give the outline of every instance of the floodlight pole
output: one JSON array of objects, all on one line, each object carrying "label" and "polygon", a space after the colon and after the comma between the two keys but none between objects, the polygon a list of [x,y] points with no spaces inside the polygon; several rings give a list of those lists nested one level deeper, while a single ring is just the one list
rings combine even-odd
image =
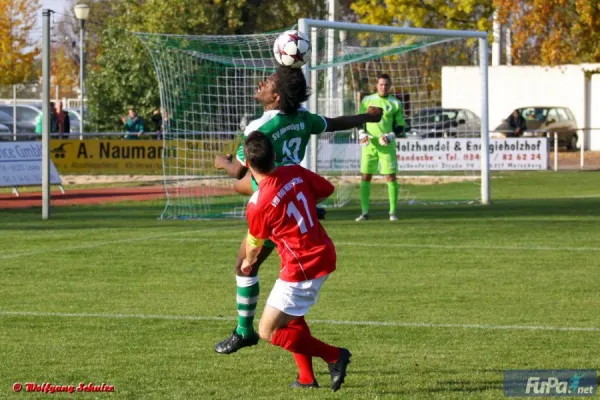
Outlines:
[{"label": "floodlight pole", "polygon": [[42,108],[42,196],[42,219],[47,221],[50,217],[50,201],[51,197],[50,190],[50,155],[49,151],[50,143],[50,110],[49,106],[50,100],[50,17],[53,11],[48,9],[43,9],[42,14]]},{"label": "floodlight pole", "polygon": [[83,140],[84,124],[84,93],[85,89],[84,82],[84,46],[84,30],[85,20],[81,18],[80,23],[80,97],[80,140]]},{"label": "floodlight pole", "polygon": [[17,88],[16,84],[13,84],[13,140],[17,142]]},{"label": "floodlight pole", "polygon": [[85,83],[84,69],[85,63],[84,42],[84,38],[85,20],[89,17],[90,9],[89,5],[81,3],[74,6],[74,12],[76,17],[80,22],[80,140],[83,140],[84,124],[84,105]]}]

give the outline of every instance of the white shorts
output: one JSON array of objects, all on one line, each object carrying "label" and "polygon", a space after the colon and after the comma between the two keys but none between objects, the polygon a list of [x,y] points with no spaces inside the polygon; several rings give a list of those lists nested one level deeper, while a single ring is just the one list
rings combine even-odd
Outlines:
[{"label": "white shorts", "polygon": [[266,304],[289,315],[296,316],[304,316],[313,304],[317,301],[321,287],[329,275],[310,280],[299,282],[286,282],[278,278],[267,300]]}]

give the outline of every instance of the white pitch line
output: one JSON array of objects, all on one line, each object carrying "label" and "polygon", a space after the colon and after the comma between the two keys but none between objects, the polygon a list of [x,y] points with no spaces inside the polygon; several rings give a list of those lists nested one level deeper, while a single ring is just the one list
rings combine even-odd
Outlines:
[{"label": "white pitch line", "polygon": [[[528,330],[551,331],[592,332],[600,332],[600,327],[560,327],[528,325],[501,325],[479,324],[441,324],[409,322],[377,321],[356,321],[334,320],[314,320],[310,319],[311,323],[330,325],[363,326],[390,327],[442,328],[478,329],[481,330]],[[197,321],[235,321],[235,318],[230,317],[208,316],[164,315],[142,314],[113,314],[91,313],[70,313],[48,312],[8,311],[0,311],[0,316],[22,316],[45,317],[76,318],[95,318],[118,319],[147,319],[170,320]]]},{"label": "white pitch line", "polygon": [[[495,246],[473,245],[448,245],[426,244],[389,243],[376,243],[354,242],[334,241],[335,245],[367,247],[383,247],[388,248],[392,247],[399,248],[417,248],[444,249],[453,250],[451,249],[496,250],[527,251],[571,251],[575,252],[584,251],[600,251],[600,247],[568,247],[532,246],[528,247],[524,246]],[[158,241],[200,241],[213,240],[207,238],[165,238]],[[219,242],[229,243],[238,242],[240,240],[224,239],[220,239]]]},{"label": "white pitch line", "polygon": [[[47,248],[33,251],[10,254],[0,254],[0,260],[16,258],[27,256],[49,253],[95,248],[107,245],[133,242],[149,240],[157,240],[166,238],[172,236],[191,234],[196,234],[200,233],[209,234],[216,230],[238,229],[244,226],[240,225],[238,226],[232,226],[212,227],[212,228],[188,231],[181,231],[162,234],[131,238],[112,240],[111,241],[95,242],[75,246]],[[237,241],[240,242],[241,238]]]}]

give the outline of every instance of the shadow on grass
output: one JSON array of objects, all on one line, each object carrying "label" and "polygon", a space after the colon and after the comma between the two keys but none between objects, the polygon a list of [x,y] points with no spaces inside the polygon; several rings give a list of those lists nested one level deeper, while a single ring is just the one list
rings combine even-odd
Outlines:
[{"label": "shadow on grass", "polygon": [[[135,228],[160,229],[174,224],[211,226],[226,223],[244,223],[240,218],[218,218],[210,221],[200,220],[158,220],[165,205],[159,202],[129,202],[108,205],[52,207],[50,221],[41,221],[41,208],[0,210],[0,230],[88,229],[99,228],[123,228],[128,226]],[[412,220],[434,220],[479,219],[483,222],[495,219],[507,220],[524,218],[529,219],[553,219],[558,222],[562,218],[600,217],[600,198],[573,199],[506,200],[487,206],[463,204],[447,205],[434,204],[430,205],[421,204],[399,206],[398,213],[400,223]],[[357,203],[340,209],[328,209],[327,220],[352,222],[361,213]],[[387,219],[387,206],[373,207],[371,214],[373,221],[378,222]]]},{"label": "shadow on grass", "polygon": [[[129,202],[101,205],[83,205],[59,207],[52,207],[50,214],[51,218],[47,221],[41,220],[41,207],[21,209],[0,210],[0,230],[42,230],[49,229],[56,230],[110,228],[154,229],[158,230],[170,226],[188,226],[192,225],[217,226],[225,224],[242,224],[241,218],[216,218],[212,220],[184,219],[170,219],[160,220],[161,213],[164,209],[164,203],[150,202]],[[222,208],[228,210],[235,208],[232,206]]]},{"label": "shadow on grass", "polygon": [[[400,388],[397,390],[384,390],[381,394],[390,395],[407,396],[418,393],[422,394],[427,393],[435,394],[436,396],[445,393],[472,393],[488,391],[503,391],[503,380],[492,380],[474,381],[460,380],[454,381],[450,380],[435,382],[435,386],[429,387],[406,388],[399,384]],[[351,388],[351,386],[346,386],[345,388]],[[358,385],[354,387],[359,387],[362,385]]]},{"label": "shadow on grass", "polygon": [[[401,221],[415,219],[495,219],[526,218],[536,219],[549,217],[553,218],[568,217],[595,217],[600,216],[600,198],[564,199],[559,199],[504,200],[487,206],[472,204],[453,204],[448,205],[432,204],[403,205],[399,206],[397,214]],[[352,221],[361,213],[359,205],[353,205],[340,209],[328,209],[327,220],[343,220]],[[387,206],[374,207],[370,213],[374,220],[387,220]]]}]

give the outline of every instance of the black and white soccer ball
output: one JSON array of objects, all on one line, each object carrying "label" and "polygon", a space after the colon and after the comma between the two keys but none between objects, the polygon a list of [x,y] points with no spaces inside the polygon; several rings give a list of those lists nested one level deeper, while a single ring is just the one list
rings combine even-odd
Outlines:
[{"label": "black and white soccer ball", "polygon": [[273,49],[274,55],[278,63],[283,66],[294,68],[300,68],[310,59],[311,46],[310,42],[304,33],[302,33],[296,30],[289,30],[280,34],[275,41]]}]

